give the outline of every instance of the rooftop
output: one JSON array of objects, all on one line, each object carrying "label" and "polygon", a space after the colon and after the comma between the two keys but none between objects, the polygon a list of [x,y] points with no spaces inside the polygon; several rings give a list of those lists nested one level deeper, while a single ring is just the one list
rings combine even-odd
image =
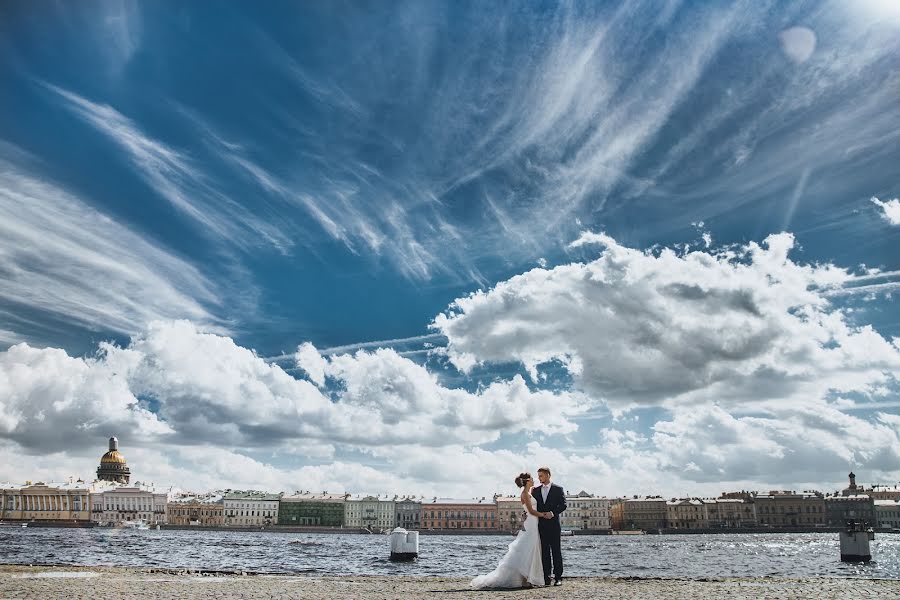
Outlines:
[{"label": "rooftop", "polygon": [[423,504],[442,505],[478,505],[482,506],[487,505],[494,505],[494,501],[493,498],[458,499],[448,498],[434,498],[423,500]]},{"label": "rooftop", "polygon": [[224,500],[244,500],[267,501],[276,501],[281,498],[281,494],[276,493],[272,493],[254,490],[226,490],[224,494]]},{"label": "rooftop", "polygon": [[321,493],[315,494],[307,492],[297,492],[294,494],[286,494],[281,497],[282,501],[292,502],[307,501],[341,502],[345,502],[347,495],[345,494],[335,494]]}]

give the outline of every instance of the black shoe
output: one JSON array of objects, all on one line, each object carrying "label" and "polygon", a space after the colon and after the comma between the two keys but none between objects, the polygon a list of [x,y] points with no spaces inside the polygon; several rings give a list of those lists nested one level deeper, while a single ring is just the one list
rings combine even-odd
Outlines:
[{"label": "black shoe", "polygon": [[561,586],[562,584],[562,580],[559,578],[555,579],[553,586]]},{"label": "black shoe", "polygon": [[550,586],[551,584],[551,580],[549,577],[545,577],[545,584],[546,586]]}]

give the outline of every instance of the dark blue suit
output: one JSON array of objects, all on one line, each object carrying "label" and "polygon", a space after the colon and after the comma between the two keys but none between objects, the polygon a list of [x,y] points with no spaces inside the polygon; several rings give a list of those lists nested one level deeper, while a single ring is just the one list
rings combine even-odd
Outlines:
[{"label": "dark blue suit", "polygon": [[532,494],[536,501],[538,512],[552,512],[554,516],[550,519],[540,518],[538,525],[541,544],[543,569],[545,580],[549,580],[552,572],[555,579],[561,579],[563,571],[563,564],[561,552],[561,525],[559,516],[567,507],[563,487],[552,483],[545,502],[543,498],[541,486],[533,487]]}]

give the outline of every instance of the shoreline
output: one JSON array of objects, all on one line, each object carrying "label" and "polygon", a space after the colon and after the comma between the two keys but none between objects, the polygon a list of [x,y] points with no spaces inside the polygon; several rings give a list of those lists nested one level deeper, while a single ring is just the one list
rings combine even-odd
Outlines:
[{"label": "shoreline", "polygon": [[482,599],[502,594],[508,597],[530,597],[537,592],[543,597],[582,600],[606,597],[628,600],[668,598],[691,600],[728,597],[741,599],[817,597],[828,598],[860,597],[871,598],[900,598],[900,580],[822,577],[818,578],[755,577],[738,578],[584,577],[566,578],[562,587],[509,590],[470,590],[468,577],[275,574],[155,568],[143,569],[121,567],[35,566],[0,564],[0,598],[90,598],[97,600],[120,598],[255,598],[332,599],[352,597],[356,600],[392,598],[399,600],[446,597],[447,593],[461,600]]},{"label": "shoreline", "polygon": [[[662,535],[701,535],[720,534],[724,535],[765,534],[807,534],[811,533],[834,534],[838,533],[844,529],[840,527],[815,528],[784,527],[780,528],[686,529],[673,529],[653,530],[646,532],[626,530],[573,530],[572,536]],[[161,524],[159,530],[186,531],[247,532],[270,533],[305,533],[343,535],[386,535],[390,531],[380,532],[357,528],[303,527],[277,525],[265,527],[245,526],[198,526]],[[92,522],[3,520],[0,524],[6,527],[17,527],[24,524],[29,528],[97,529],[116,529],[121,527],[101,527]],[[414,530],[422,536],[432,535],[513,536],[516,531],[506,530],[482,530],[452,529],[439,530],[423,529]],[[876,528],[875,533],[879,535],[900,534],[898,530]]]}]

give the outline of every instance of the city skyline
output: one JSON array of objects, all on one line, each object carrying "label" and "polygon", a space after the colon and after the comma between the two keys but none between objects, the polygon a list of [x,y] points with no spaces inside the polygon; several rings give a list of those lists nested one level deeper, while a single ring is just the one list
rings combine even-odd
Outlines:
[{"label": "city skyline", "polygon": [[496,6],[476,2],[291,5],[144,3],[123,1],[55,4],[12,2],[0,6],[0,340],[0,482],[89,476],[96,468],[98,442],[117,435],[136,479],[204,489],[251,487],[479,496],[514,488],[513,477],[547,464],[560,484],[679,497],[740,489],[839,489],[851,469],[875,482],[900,482],[900,178],[900,106],[897,102],[900,8],[883,1],[712,4],[698,1],[530,3]]},{"label": "city skyline", "polygon": [[[124,455],[119,452],[118,438],[113,437],[109,439],[108,451],[102,455],[94,479],[72,476],[59,480],[34,478],[21,481],[0,481],[7,489],[17,486],[72,484],[79,484],[87,489],[96,487],[98,492],[121,488],[145,488],[160,492],[168,488],[167,494],[194,497],[212,497],[228,493],[241,493],[298,497],[345,499],[354,501],[374,499],[380,500],[409,501],[452,500],[452,497],[421,493],[354,491],[322,490],[296,489],[292,491],[283,488],[265,489],[258,486],[251,486],[245,489],[221,488],[211,489],[183,488],[164,482],[149,481],[132,478],[130,468]],[[763,488],[756,490],[723,490],[718,495],[684,494],[677,496],[666,496],[657,492],[632,493],[587,491],[583,486],[564,487],[566,497],[588,497],[607,500],[648,499],[709,499],[735,497],[739,495],[787,493],[818,494],[825,497],[852,494],[888,493],[885,497],[900,498],[900,481],[894,483],[874,482],[857,484],[856,475],[851,471],[847,476],[849,485],[832,490],[819,486],[801,490],[785,490],[773,488]],[[519,495],[496,490],[488,495],[458,496],[455,500],[484,500],[488,498],[518,501]]]}]

